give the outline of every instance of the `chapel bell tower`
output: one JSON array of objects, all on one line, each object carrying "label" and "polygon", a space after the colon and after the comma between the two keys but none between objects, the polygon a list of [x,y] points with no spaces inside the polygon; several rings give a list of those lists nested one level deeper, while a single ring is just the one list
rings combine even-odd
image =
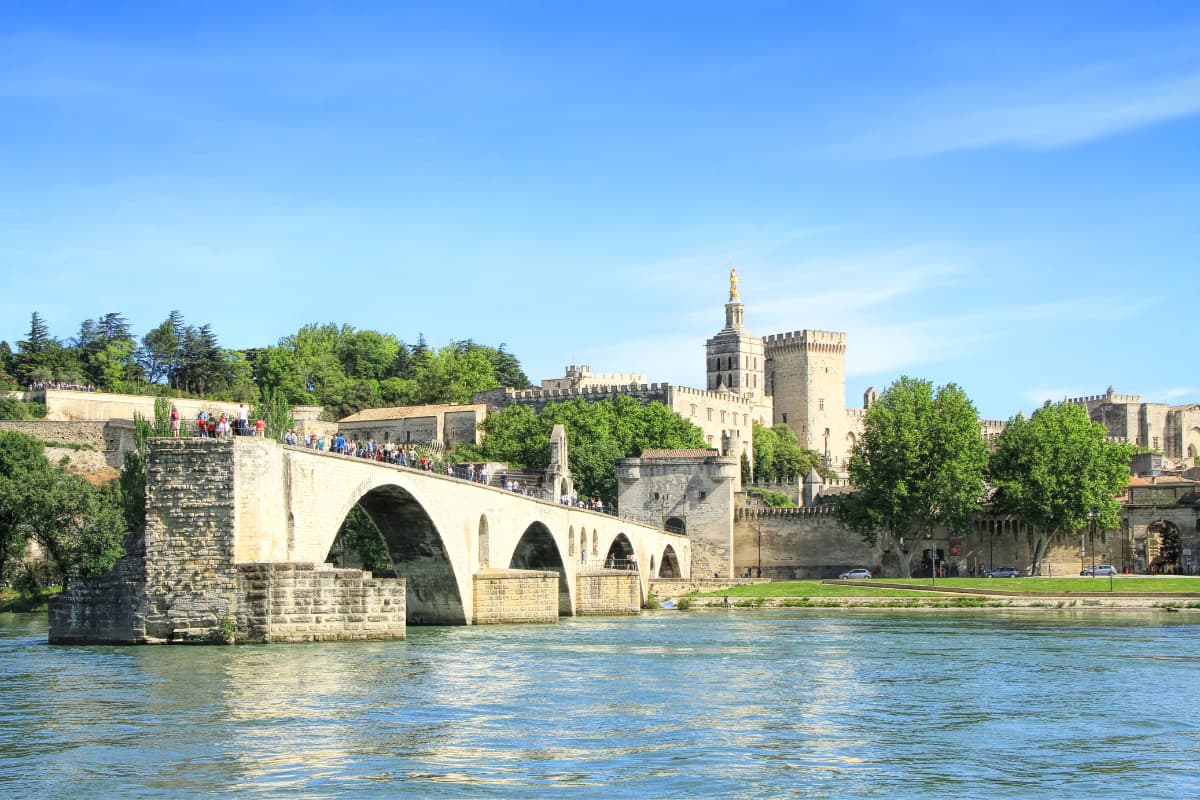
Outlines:
[{"label": "chapel bell tower", "polygon": [[744,308],[739,296],[737,271],[734,267],[730,273],[729,299],[725,306],[725,327],[706,342],[706,388],[710,391],[726,391],[748,399],[762,398],[764,394],[764,357],[762,340],[752,335],[744,326]]}]

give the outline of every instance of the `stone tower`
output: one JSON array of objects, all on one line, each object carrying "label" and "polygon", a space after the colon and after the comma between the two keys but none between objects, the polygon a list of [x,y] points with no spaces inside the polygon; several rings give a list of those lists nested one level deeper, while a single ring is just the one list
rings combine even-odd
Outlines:
[{"label": "stone tower", "polygon": [[752,335],[744,326],[744,309],[740,299],[736,267],[730,272],[730,286],[729,299],[725,306],[725,327],[706,342],[706,359],[707,391],[725,391],[749,399],[759,399],[765,395],[764,367],[765,363],[762,340]]},{"label": "stone tower", "polygon": [[767,336],[764,340],[766,363],[765,371],[767,388],[774,401],[774,423],[787,423],[796,434],[801,446],[818,451],[829,465],[840,470],[848,452],[849,420],[845,404],[845,363],[846,333],[815,330],[803,330],[789,333]]}]

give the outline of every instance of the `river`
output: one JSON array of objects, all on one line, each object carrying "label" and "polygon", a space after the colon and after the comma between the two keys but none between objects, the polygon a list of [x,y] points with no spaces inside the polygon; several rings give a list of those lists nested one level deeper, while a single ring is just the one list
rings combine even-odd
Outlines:
[{"label": "river", "polygon": [[565,619],[555,625],[412,628],[403,642],[216,647],[48,646],[45,616],[0,616],[0,797],[397,797],[1031,798],[1188,798],[1200,795],[1200,727],[1195,708],[1200,659],[1200,618],[1193,613],[1070,611],[842,611],[737,609],[646,614],[638,618]]}]

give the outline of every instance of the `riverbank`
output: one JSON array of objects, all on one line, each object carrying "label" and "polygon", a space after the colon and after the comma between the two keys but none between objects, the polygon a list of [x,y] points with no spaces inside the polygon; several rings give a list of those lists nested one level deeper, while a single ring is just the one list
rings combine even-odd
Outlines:
[{"label": "riverbank", "polygon": [[48,609],[48,600],[59,592],[58,587],[44,590],[32,595],[22,595],[10,589],[0,589],[0,613],[46,613]]},{"label": "riverbank", "polygon": [[[934,582],[926,579],[879,581],[753,581],[718,587],[686,587],[692,589],[667,598],[691,607],[778,608],[883,608],[910,609],[933,608],[1067,608],[1200,610],[1200,577],[1122,576],[1111,580],[1086,578],[945,579]],[[656,581],[656,589],[666,589],[664,584]]]}]

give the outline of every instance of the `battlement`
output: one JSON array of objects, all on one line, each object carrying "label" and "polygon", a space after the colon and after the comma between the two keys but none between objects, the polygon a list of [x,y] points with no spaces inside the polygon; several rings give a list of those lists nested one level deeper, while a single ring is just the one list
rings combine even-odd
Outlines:
[{"label": "battlement", "polygon": [[1129,395],[1110,393],[1099,395],[1064,399],[1066,404],[1084,405],[1095,403],[1133,404],[1140,405],[1142,401],[1139,395]]},{"label": "battlement", "polygon": [[832,516],[834,509],[833,505],[822,506],[787,508],[755,507],[743,507],[735,510],[735,520],[749,519],[786,517],[790,518],[799,517],[815,517]]},{"label": "battlement", "polygon": [[857,420],[865,418],[867,410],[862,408],[847,408],[846,410],[847,418],[851,420]]},{"label": "battlement", "polygon": [[555,402],[565,402],[578,398],[590,401],[596,401],[624,396],[634,397],[643,402],[659,401],[666,403],[670,384],[664,383],[587,386],[568,389],[517,389],[509,388],[489,390],[476,393],[473,399],[478,403],[486,403],[492,406],[505,407],[509,405],[530,405],[539,406]]},{"label": "battlement", "polygon": [[755,406],[755,401],[730,393],[698,389],[687,387],[675,386],[672,391],[679,396],[695,397],[703,399],[716,400],[726,403],[745,406],[747,410],[753,410]]},{"label": "battlement", "polygon": [[577,365],[566,365],[564,377],[543,380],[541,389],[548,390],[567,388],[572,384],[579,387],[600,385],[609,386],[625,386],[631,384],[641,384],[646,383],[646,375],[637,373],[592,373],[589,364]]},{"label": "battlement", "polygon": [[768,355],[774,350],[792,350],[801,349],[826,352],[844,352],[846,347],[846,333],[817,330],[802,330],[785,333],[768,335],[762,340]]}]

